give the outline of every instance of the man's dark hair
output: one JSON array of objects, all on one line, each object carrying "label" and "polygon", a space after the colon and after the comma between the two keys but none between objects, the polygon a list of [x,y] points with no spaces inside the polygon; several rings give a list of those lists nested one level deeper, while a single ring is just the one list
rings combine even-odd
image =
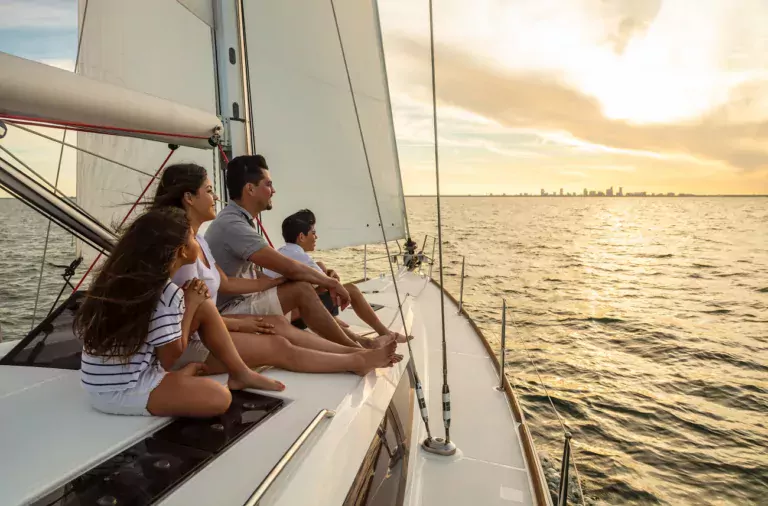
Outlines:
[{"label": "man's dark hair", "polygon": [[240,199],[245,185],[249,183],[257,185],[264,177],[263,170],[269,170],[265,158],[261,155],[252,155],[248,156],[241,156],[233,158],[227,166],[226,181],[229,197],[233,199]]},{"label": "man's dark hair", "polygon": [[308,208],[297,212],[285,218],[282,224],[282,234],[285,242],[295,244],[298,237],[301,233],[308,235],[311,229],[316,223],[315,215]]}]

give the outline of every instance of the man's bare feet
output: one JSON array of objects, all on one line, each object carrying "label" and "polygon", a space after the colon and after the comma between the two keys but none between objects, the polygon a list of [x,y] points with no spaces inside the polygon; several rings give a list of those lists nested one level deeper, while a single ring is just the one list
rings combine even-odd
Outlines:
[{"label": "man's bare feet", "polygon": [[398,355],[395,352],[397,343],[393,341],[377,349],[363,351],[355,356],[360,359],[360,365],[351,371],[361,376],[364,376],[376,368],[392,366],[394,358]]},{"label": "man's bare feet", "polygon": [[376,349],[387,346],[391,343],[396,343],[396,337],[392,334],[385,334],[372,338],[361,338],[359,342],[364,348],[371,349]]},{"label": "man's bare feet", "polygon": [[272,391],[282,391],[285,389],[285,385],[278,381],[267,377],[256,372],[255,371],[247,370],[248,371],[236,376],[231,374],[230,373],[228,381],[228,386],[230,390],[239,390],[249,388]]}]

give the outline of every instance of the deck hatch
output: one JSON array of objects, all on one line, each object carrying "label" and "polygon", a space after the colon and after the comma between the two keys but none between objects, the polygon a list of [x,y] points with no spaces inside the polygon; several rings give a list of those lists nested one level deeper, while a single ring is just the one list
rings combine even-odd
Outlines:
[{"label": "deck hatch", "polygon": [[265,419],[281,409],[284,404],[284,400],[249,392],[234,391],[232,405],[224,415],[207,419],[177,419],[157,432],[69,482],[36,502],[32,506],[73,506],[88,505],[111,506],[141,506],[153,504],[216,458],[229,447],[260,424]]}]

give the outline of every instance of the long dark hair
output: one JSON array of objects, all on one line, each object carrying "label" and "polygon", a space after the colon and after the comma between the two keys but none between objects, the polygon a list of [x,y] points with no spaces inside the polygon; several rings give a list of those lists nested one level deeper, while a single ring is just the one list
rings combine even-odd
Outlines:
[{"label": "long dark hair", "polygon": [[128,358],[138,352],[147,336],[149,321],[163,289],[170,276],[170,269],[177,257],[180,248],[188,242],[190,235],[190,226],[183,210],[173,207],[149,210],[140,216],[127,228],[87,292],[86,296],[75,317],[74,326],[75,333],[84,341],[84,349],[87,353],[99,356]]},{"label": "long dark hair", "polygon": [[184,195],[188,192],[195,195],[203,185],[207,177],[207,172],[202,166],[192,163],[183,163],[168,166],[164,171],[159,181],[154,199],[151,204],[151,208],[156,208],[169,206],[183,208],[183,201]]}]

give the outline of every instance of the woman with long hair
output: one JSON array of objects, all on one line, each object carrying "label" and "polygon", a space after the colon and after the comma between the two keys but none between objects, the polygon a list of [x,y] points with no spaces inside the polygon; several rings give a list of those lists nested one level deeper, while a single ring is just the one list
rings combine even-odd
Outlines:
[{"label": "woman with long hair", "polygon": [[[376,367],[384,367],[400,359],[395,353],[396,344],[393,339],[388,341],[381,351],[349,347],[329,341],[315,334],[301,330],[293,326],[282,316],[234,316],[226,315],[222,320],[231,333],[234,342],[244,361],[250,365],[273,365],[284,369],[303,372],[334,372],[349,371],[364,374]],[[204,168],[195,164],[176,164],[166,168],[161,176],[152,205],[154,209],[171,207],[184,210],[199,248],[197,260],[178,270],[173,280],[182,284],[191,279],[198,278],[205,282],[214,301],[218,293],[243,294],[266,290],[283,282],[283,278],[272,279],[267,277],[252,279],[228,277],[216,263],[204,238],[198,232],[202,224],[215,218],[215,205],[217,198]]]},{"label": "woman with long hair", "polygon": [[184,212],[177,208],[154,209],[140,216],[127,228],[90,287],[77,313],[74,325],[75,331],[84,343],[81,364],[81,381],[95,409],[112,414],[204,417],[217,415],[226,411],[231,401],[231,393],[222,384],[198,376],[209,368],[205,364],[190,361],[178,367],[179,360],[189,348],[194,328],[199,328],[206,346],[215,358],[214,367],[229,374],[228,387],[232,390],[247,388],[283,390],[283,384],[252,371],[242,360],[203,282],[193,278],[179,287],[170,280],[183,265],[195,262],[199,248]]}]

